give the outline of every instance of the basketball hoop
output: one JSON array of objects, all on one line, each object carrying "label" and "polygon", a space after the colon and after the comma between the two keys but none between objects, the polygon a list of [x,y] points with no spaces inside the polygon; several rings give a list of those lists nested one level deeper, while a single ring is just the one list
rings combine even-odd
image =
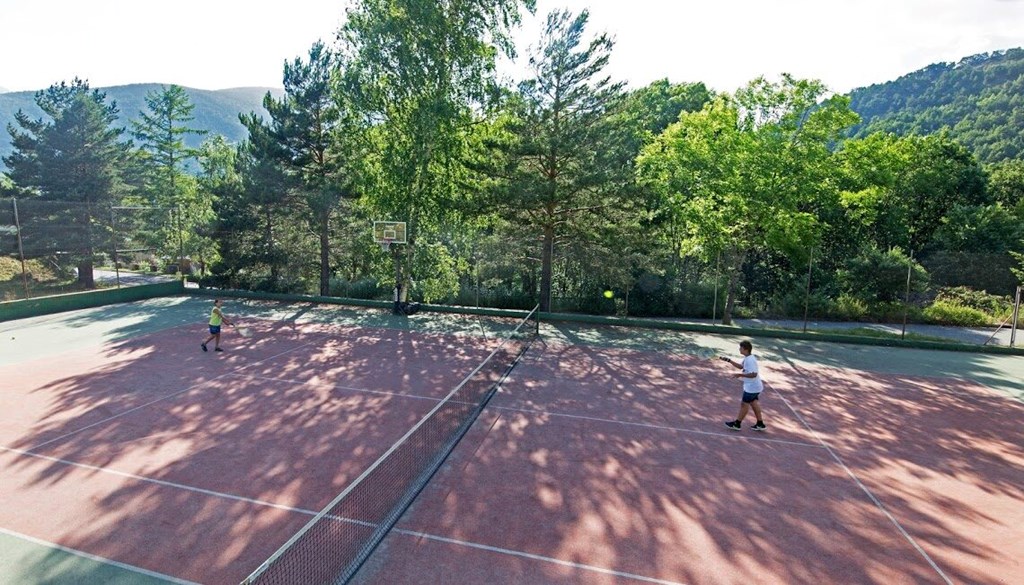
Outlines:
[{"label": "basketball hoop", "polygon": [[385,238],[378,242],[383,252],[388,252],[392,243],[394,242],[393,238]]}]

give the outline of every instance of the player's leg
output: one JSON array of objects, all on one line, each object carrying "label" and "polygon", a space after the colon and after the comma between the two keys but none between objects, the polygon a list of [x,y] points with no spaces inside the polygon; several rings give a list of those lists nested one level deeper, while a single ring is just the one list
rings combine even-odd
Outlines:
[{"label": "player's leg", "polygon": [[744,398],[741,404],[737,419],[725,423],[729,429],[739,431],[741,428],[741,422],[749,410],[749,406],[747,400],[746,401],[747,396],[744,392]]},{"label": "player's leg", "polygon": [[756,419],[756,423],[751,427],[755,430],[765,430],[766,427],[764,423],[761,408],[759,402],[759,398],[755,398],[754,400],[750,402],[750,406],[754,413]]},{"label": "player's leg", "polygon": [[215,336],[212,332],[212,328],[211,327],[211,332],[209,336],[201,343],[201,347],[204,352],[208,351],[207,345],[209,342],[215,338]]}]

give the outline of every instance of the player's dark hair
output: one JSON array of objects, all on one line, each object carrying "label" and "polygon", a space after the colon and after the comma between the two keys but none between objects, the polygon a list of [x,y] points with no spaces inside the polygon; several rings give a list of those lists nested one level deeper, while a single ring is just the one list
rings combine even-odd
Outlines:
[{"label": "player's dark hair", "polygon": [[745,340],[740,342],[740,347],[747,350],[748,351],[752,351],[752,345],[750,341]]}]

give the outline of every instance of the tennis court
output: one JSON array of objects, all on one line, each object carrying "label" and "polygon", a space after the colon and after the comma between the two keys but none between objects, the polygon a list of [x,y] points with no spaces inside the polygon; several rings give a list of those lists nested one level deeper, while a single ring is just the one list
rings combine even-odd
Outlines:
[{"label": "tennis court", "polygon": [[[1015,582],[1024,553],[1024,371],[1020,357],[830,344],[753,338],[768,387],[763,399],[768,432],[731,431],[722,426],[737,410],[739,386],[727,365],[697,357],[706,348],[735,356],[738,337],[543,321],[539,334],[443,464],[351,580],[355,583],[1003,583]],[[223,355],[200,351],[210,299],[182,295],[2,323],[0,442],[0,558],[3,583],[240,583],[319,516],[318,525],[374,528],[352,511],[322,513],[508,339],[519,322],[510,318],[424,313],[406,318],[371,309],[229,300],[224,311],[253,330],[246,340],[225,331]],[[368,509],[390,489],[383,484],[360,498]],[[513,360],[508,352],[488,372],[486,386]],[[313,583],[301,572],[274,582]],[[330,552],[317,550],[313,557],[330,566]]]}]

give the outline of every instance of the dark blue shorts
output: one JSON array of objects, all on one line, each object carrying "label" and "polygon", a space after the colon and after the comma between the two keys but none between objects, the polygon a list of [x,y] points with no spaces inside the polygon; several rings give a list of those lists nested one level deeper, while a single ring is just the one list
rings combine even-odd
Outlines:
[{"label": "dark blue shorts", "polygon": [[754,393],[743,392],[742,401],[744,403],[750,403],[759,399],[760,392]]},{"label": "dark blue shorts", "polygon": [[213,335],[219,334],[221,330],[221,328],[219,325],[215,326],[210,324],[209,328],[210,334]]}]

